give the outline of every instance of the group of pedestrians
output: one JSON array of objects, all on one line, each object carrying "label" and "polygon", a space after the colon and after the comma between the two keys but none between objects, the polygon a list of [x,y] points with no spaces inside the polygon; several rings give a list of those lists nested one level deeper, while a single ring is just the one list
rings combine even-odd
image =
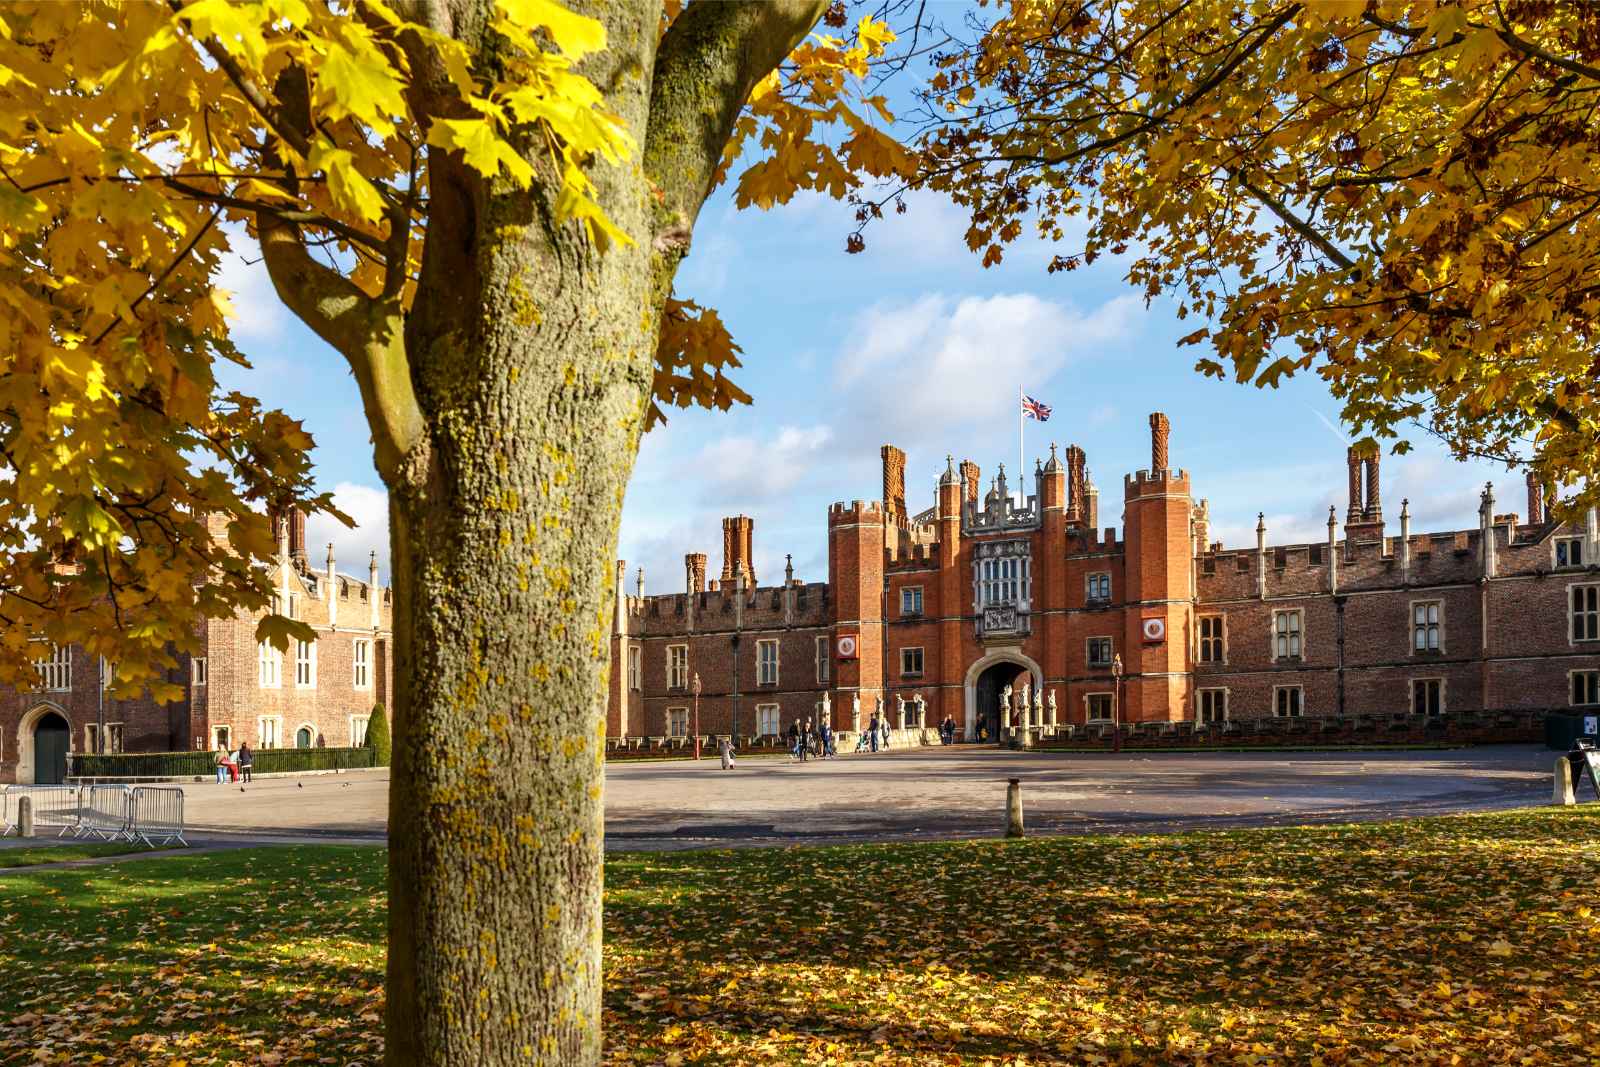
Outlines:
[{"label": "group of pedestrians", "polygon": [[939,730],[942,745],[954,745],[957,726],[952,716],[946,715],[940,725]]},{"label": "group of pedestrians", "polygon": [[831,759],[837,757],[834,729],[825,721],[814,726],[811,719],[796,720],[791,724],[788,733],[790,759],[804,762],[809,758]]},{"label": "group of pedestrians", "polygon": [[242,743],[237,750],[230,750],[224,745],[219,744],[214,757],[217,783],[240,782],[248,783],[252,781],[253,755],[247,743]]},{"label": "group of pedestrians", "polygon": [[859,735],[856,749],[857,753],[869,751],[876,752],[881,749],[887,751],[890,746],[891,729],[888,717],[873,713],[870,718],[867,728]]}]

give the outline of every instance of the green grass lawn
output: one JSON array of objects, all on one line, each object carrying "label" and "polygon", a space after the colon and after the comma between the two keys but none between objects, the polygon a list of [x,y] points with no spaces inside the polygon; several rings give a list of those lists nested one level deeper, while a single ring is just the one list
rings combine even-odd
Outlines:
[{"label": "green grass lawn", "polygon": [[[1352,826],[1177,835],[616,855],[607,863],[607,1053],[614,1063],[1134,1063],[1167,1064],[1592,1063],[1599,1044],[1600,806]],[[383,854],[379,849],[321,846],[159,857],[96,868],[10,873],[0,884],[0,1063],[378,1064],[382,1050]]]},{"label": "green grass lawn", "polygon": [[44,864],[136,853],[151,852],[157,850],[143,844],[130,844],[123,842],[72,842],[64,844],[33,847],[16,847],[0,848],[0,869],[25,867]]}]

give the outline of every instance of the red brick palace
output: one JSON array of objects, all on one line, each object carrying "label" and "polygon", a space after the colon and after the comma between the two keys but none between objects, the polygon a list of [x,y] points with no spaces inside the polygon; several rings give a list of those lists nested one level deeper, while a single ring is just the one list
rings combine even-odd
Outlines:
[{"label": "red brick palace", "polygon": [[883,499],[833,504],[828,513],[829,581],[805,584],[787,568],[781,584],[759,585],[752,564],[752,521],[742,516],[724,520],[722,575],[707,583],[705,554],[687,554],[684,592],[668,595],[628,595],[619,561],[607,728],[611,735],[681,735],[692,730],[693,680],[698,674],[700,733],[772,734],[826,705],[838,730],[862,726],[881,700],[896,727],[933,726],[952,715],[964,737],[997,736],[1000,692],[1025,685],[1040,696],[1038,723],[1078,724],[1111,720],[1117,668],[1121,670],[1119,719],[1129,722],[1413,712],[1444,716],[1470,710],[1600,705],[1600,533],[1593,510],[1576,523],[1546,517],[1540,486],[1529,483],[1526,517],[1496,513],[1492,490],[1485,488],[1477,529],[1416,534],[1403,501],[1395,536],[1380,508],[1379,456],[1349,455],[1349,503],[1342,530],[1331,507],[1326,542],[1271,546],[1262,521],[1253,547],[1228,549],[1209,541],[1207,502],[1193,498],[1189,473],[1168,465],[1169,420],[1152,414],[1152,466],[1125,477],[1121,527],[1100,528],[1097,496],[1078,446],[1037,466],[1025,505],[1016,503],[1002,469],[983,495],[976,465],[949,461],[928,511],[907,511],[902,451],[883,446]]},{"label": "red brick palace", "polygon": [[60,782],[68,752],[100,751],[99,725],[105,724],[104,752],[173,751],[247,742],[256,748],[360,745],[373,705],[388,702],[392,626],[390,592],[378,586],[375,557],[364,580],[337,570],[331,544],[323,568],[313,568],[306,552],[304,514],[294,510],[275,521],[278,543],[276,609],[313,626],[315,642],[293,642],[285,654],[255,641],[259,613],[201,623],[202,653],[180,657],[166,679],[184,686],[184,698],[162,705],[146,698],[115,701],[102,692],[100,664],[80,646],[51,648],[36,664],[41,684],[29,693],[0,688],[0,783]]}]

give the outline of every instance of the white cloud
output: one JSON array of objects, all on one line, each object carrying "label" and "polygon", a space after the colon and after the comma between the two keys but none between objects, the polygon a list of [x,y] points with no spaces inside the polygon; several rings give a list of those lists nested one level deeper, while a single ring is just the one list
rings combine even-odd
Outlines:
[{"label": "white cloud", "polygon": [[833,429],[825,424],[806,427],[783,426],[767,441],[744,435],[729,435],[709,443],[699,450],[694,465],[702,483],[701,497],[708,502],[720,501],[741,507],[743,503],[772,499],[786,494],[807,477],[833,437]]},{"label": "white cloud", "polygon": [[307,551],[313,568],[320,569],[325,555],[325,545],[333,542],[338,571],[366,580],[370,553],[377,552],[381,582],[388,583],[389,519],[387,494],[383,489],[352,482],[340,482],[332,490],[336,506],[356,522],[355,528],[350,528],[331,516],[320,514],[309,516],[307,523]]},{"label": "white cloud", "polygon": [[1119,296],[1088,313],[1029,294],[1009,294],[953,300],[934,293],[909,303],[876,306],[861,313],[851,334],[855,338],[836,363],[836,387],[849,397],[847,425],[861,433],[913,447],[951,441],[952,430],[1014,417],[1017,387],[1025,383],[1036,390],[1075,357],[1092,354],[1130,335],[1140,305],[1136,297]]}]

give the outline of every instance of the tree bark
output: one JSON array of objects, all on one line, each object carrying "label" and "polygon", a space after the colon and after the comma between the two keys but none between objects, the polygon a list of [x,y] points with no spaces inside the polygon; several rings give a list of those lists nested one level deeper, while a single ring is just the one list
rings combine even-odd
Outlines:
[{"label": "tree bark", "polygon": [[[476,175],[456,157],[430,153],[428,230],[419,283],[402,338],[414,420],[377,394],[396,351],[388,335],[356,364],[390,498],[394,617],[393,751],[390,802],[387,1062],[395,1067],[523,1064],[594,1065],[600,1061],[604,720],[616,544],[622,504],[648,404],[661,305],[716,160],[745,96],[821,16],[824,0],[787,0],[765,6],[767,19],[735,19],[715,52],[677,48],[709,75],[731,62],[757,69],[705,81],[716,94],[740,94],[731,106],[706,109],[694,98],[652,102],[661,3],[595,2],[568,5],[605,23],[609,46],[580,65],[644,145],[657,113],[696,111],[713,129],[675,158],[670,178],[635,164],[592,168],[600,205],[634,243],[599,253],[575,225],[555,225],[550,184],[527,191]],[[462,40],[492,63],[491,0],[439,0],[416,17]],[[753,24],[762,31],[758,48],[736,47]],[[536,142],[527,157],[544,165]]]}]

